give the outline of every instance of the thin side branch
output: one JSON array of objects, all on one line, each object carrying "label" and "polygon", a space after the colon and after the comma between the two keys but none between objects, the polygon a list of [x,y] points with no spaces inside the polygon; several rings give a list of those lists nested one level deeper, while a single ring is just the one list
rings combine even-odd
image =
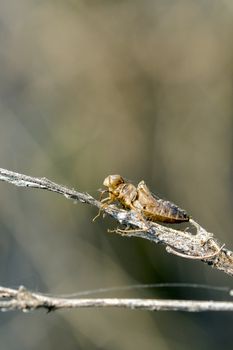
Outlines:
[{"label": "thin side branch", "polygon": [[[221,246],[216,238],[214,238],[213,234],[208,232],[192,219],[188,222],[195,227],[197,232],[195,235],[188,231],[177,230],[155,223],[150,223],[150,228],[145,227],[145,221],[137,215],[134,211],[124,210],[114,205],[109,205],[103,208],[103,212],[110,215],[121,224],[135,228],[135,230],[126,231],[116,230],[116,232],[126,237],[138,237],[150,240],[156,243],[161,243],[166,246],[168,252],[182,257],[188,257],[194,259],[199,259],[215,268],[224,272],[229,275],[233,275],[233,252]],[[46,190],[64,195],[66,198],[90,204],[100,208],[101,203],[88,194],[79,192],[73,189],[60,185],[45,178],[37,178],[21,174],[0,168],[0,180],[22,187],[29,187]]]},{"label": "thin side branch", "polygon": [[18,310],[26,312],[42,308],[46,309],[48,311],[52,311],[60,309],[86,308],[89,307],[102,308],[113,307],[131,309],[136,309],[154,311],[181,311],[192,312],[215,311],[233,311],[233,302],[190,300],[174,300],[144,299],[130,299],[108,298],[77,298],[73,299],[47,296],[42,294],[30,292],[23,287],[21,287],[17,290],[8,288],[0,287],[0,310],[3,311]]}]

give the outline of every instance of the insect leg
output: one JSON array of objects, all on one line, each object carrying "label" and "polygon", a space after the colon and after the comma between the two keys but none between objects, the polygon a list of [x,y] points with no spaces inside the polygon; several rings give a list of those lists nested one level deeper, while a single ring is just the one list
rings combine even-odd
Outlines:
[{"label": "insect leg", "polygon": [[109,234],[110,233],[113,233],[126,234],[126,235],[131,233],[142,232],[149,230],[147,229],[149,228],[135,229],[123,229],[117,228],[112,230],[108,229]]},{"label": "insect leg", "polygon": [[148,227],[148,222],[143,215],[141,210],[138,208],[132,203],[131,202],[130,209],[136,212],[139,219],[141,221],[145,224],[146,227],[147,228],[142,230],[145,231],[149,229],[150,227],[149,225]]},{"label": "insect leg", "polygon": [[[101,200],[101,205],[97,214],[93,219],[92,221],[94,222],[101,214],[102,211],[110,204],[114,201],[115,201],[115,196],[113,194],[109,193],[109,196],[103,199],[101,199],[104,193],[109,192],[107,191],[102,191],[101,194],[100,198]],[[105,202],[107,203],[104,203]]]},{"label": "insect leg", "polygon": [[139,208],[135,207],[133,203],[131,202],[132,203],[128,203],[128,208],[135,212],[136,212],[137,216],[140,221],[144,223],[145,227],[146,228],[134,229],[122,229],[118,228],[113,230],[108,230],[108,232],[123,234],[127,234],[139,232],[143,232],[147,231],[150,227],[149,228],[148,223],[143,216]]}]

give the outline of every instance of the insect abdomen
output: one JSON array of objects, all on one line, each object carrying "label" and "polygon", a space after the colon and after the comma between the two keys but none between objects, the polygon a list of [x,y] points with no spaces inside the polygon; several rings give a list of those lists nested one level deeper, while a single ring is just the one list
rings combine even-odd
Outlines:
[{"label": "insect abdomen", "polygon": [[171,202],[169,201],[165,201],[161,199],[156,200],[157,204],[157,205],[153,207],[147,208],[143,211],[147,219],[153,221],[158,221],[168,223],[179,223],[189,221],[189,217],[186,211],[180,208]]}]

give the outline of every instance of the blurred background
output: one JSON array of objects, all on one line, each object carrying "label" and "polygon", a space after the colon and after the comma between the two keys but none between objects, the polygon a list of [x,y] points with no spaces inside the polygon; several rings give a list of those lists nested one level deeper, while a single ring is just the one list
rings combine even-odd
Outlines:
[{"label": "blurred background", "polygon": [[[156,0],[122,0],[10,1],[2,0],[0,9],[0,167],[38,177],[44,176],[54,181],[98,197],[103,180],[108,174],[120,174],[136,183],[144,179],[153,192],[185,208],[199,223],[232,249],[233,203],[232,169],[233,165],[233,60],[233,5],[232,1]],[[97,212],[96,208],[70,201],[56,194],[38,190],[18,188],[2,182],[0,186],[0,285],[17,288],[21,284],[35,291],[59,294],[79,292],[84,290],[142,283],[177,282],[202,283],[221,286],[232,286],[231,278],[197,261],[191,261],[167,254],[164,248],[141,239],[127,238],[107,233],[107,229],[116,227],[117,223],[108,217],[91,222]],[[65,349],[159,349],[218,349],[224,343],[226,348],[232,348],[232,314],[222,313],[187,314],[178,312],[150,312],[109,309],[85,309],[50,313],[42,311],[25,314],[14,312],[0,314],[0,330],[1,348],[10,350]],[[97,296],[213,299],[224,300],[228,298],[227,294],[208,291],[166,288],[107,293]]]}]

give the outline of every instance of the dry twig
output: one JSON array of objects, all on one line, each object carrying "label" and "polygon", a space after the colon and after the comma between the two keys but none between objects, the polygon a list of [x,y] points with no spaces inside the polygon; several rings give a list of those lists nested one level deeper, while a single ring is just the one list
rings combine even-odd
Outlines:
[{"label": "dry twig", "polygon": [[132,309],[136,309],[154,311],[178,311],[194,312],[211,311],[233,311],[233,302],[190,300],[177,300],[141,299],[130,299],[108,298],[77,298],[73,299],[67,298],[53,297],[37,293],[31,292],[21,286],[18,290],[8,288],[0,287],[0,310],[4,311],[17,310],[26,312],[41,308],[43,308],[50,312],[58,309],[83,308],[91,307],[100,308],[112,307]]},{"label": "dry twig", "polygon": [[[216,238],[214,238],[213,234],[208,232],[192,219],[190,219],[190,223],[196,227],[197,232],[195,235],[188,231],[177,230],[157,223],[151,223],[150,228],[145,230],[145,222],[141,220],[135,212],[121,209],[113,204],[103,208],[104,212],[110,215],[121,224],[128,226],[134,226],[136,230],[125,231],[123,230],[116,230],[115,232],[120,234],[125,237],[138,237],[166,245],[168,252],[183,257],[189,257],[193,259],[198,259],[230,275],[233,275],[233,252],[220,246]],[[0,168],[0,180],[8,182],[17,186],[37,188],[55,192],[63,195],[69,199],[75,200],[93,205],[100,208],[102,204],[87,193],[82,193],[51,181],[45,178],[37,178],[21,174]]]},{"label": "dry twig", "polygon": [[[138,237],[150,240],[156,243],[161,243],[165,245],[168,252],[186,258],[199,259],[215,268],[224,272],[229,275],[233,275],[233,252],[220,246],[216,238],[197,223],[191,219],[190,222],[195,227],[197,231],[195,235],[188,231],[176,230],[172,228],[155,223],[151,223],[149,228],[145,228],[145,221],[140,219],[134,211],[124,210],[114,205],[110,205],[103,208],[104,212],[110,215],[121,224],[135,228],[135,230],[126,231],[120,230],[114,231],[125,237]],[[50,311],[54,309],[65,308],[92,307],[123,307],[131,309],[158,310],[207,311],[233,311],[233,302],[204,301],[182,300],[118,299],[120,298],[108,299],[71,299],[55,297],[51,297],[36,293],[31,293],[21,286],[18,290],[0,287],[0,310],[22,310],[24,311],[41,308],[45,308]],[[46,190],[64,195],[66,198],[93,205],[101,209],[101,203],[86,193],[82,193],[51,181],[45,178],[37,178],[21,174],[0,168],[0,180],[22,187],[29,187]],[[7,301],[2,299],[7,297]]]}]

